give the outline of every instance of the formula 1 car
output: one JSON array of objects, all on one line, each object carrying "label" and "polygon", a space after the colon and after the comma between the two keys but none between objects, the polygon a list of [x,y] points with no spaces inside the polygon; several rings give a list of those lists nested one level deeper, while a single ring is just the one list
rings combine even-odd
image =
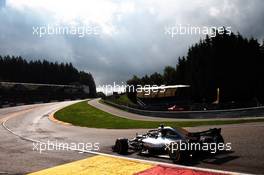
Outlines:
[{"label": "formula 1 car", "polygon": [[[181,163],[187,160],[195,155],[199,152],[210,151],[209,149],[205,150],[201,150],[205,144],[207,149],[212,143],[215,146],[219,144],[224,144],[224,140],[221,134],[221,128],[215,128],[200,132],[189,132],[183,129],[179,128],[165,127],[162,125],[155,130],[150,130],[146,133],[142,135],[137,134],[135,138],[131,139],[123,138],[118,138],[115,143],[115,144],[112,148],[113,151],[123,155],[127,154],[129,150],[143,154],[147,154],[155,156],[160,155],[166,155],[175,163]],[[183,149],[180,148],[183,147]]]}]

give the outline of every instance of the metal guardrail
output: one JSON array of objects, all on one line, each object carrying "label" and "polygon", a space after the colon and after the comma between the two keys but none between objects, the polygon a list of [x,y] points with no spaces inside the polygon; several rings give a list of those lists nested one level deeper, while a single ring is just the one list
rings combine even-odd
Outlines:
[{"label": "metal guardrail", "polygon": [[45,84],[31,83],[27,83],[13,82],[0,82],[0,85],[21,85],[36,86],[42,86],[57,87],[69,87],[74,88],[77,86],[71,85],[66,85],[52,84]]},{"label": "metal guardrail", "polygon": [[251,117],[263,117],[264,115],[264,106],[259,107],[245,108],[233,109],[215,110],[195,111],[153,111],[137,109],[122,105],[121,105],[105,100],[102,101],[107,104],[125,111],[137,114],[154,117],[174,118],[185,119],[200,119],[221,118],[230,118]]}]

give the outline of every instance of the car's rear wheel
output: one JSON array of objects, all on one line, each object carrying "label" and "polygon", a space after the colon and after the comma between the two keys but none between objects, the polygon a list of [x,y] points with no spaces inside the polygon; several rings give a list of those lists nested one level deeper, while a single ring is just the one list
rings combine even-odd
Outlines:
[{"label": "car's rear wheel", "polygon": [[128,139],[124,138],[119,138],[121,139],[117,139],[114,147],[114,151],[118,153],[119,154],[126,154],[128,151]]},{"label": "car's rear wheel", "polygon": [[218,135],[213,138],[213,143],[215,143],[216,144],[217,152],[221,152],[221,150],[219,150],[219,146],[218,148],[219,144],[224,144],[224,140],[222,136],[223,135]]},{"label": "car's rear wheel", "polygon": [[[170,149],[168,151],[170,159],[174,162],[172,163],[178,163],[182,162],[182,155],[180,150],[178,149],[176,149],[176,144],[178,143],[171,143],[170,145]],[[177,148],[179,148],[178,146]]]},{"label": "car's rear wheel", "polygon": [[224,139],[223,139],[222,135],[218,135],[218,137],[217,135],[215,139],[217,144],[222,143],[224,143]]}]

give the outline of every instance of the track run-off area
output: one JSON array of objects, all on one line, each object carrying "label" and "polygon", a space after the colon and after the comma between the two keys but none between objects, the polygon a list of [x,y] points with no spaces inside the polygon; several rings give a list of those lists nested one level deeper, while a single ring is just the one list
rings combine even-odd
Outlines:
[{"label": "track run-off area", "polygon": [[[120,157],[111,151],[111,147],[114,143],[116,138],[125,136],[131,138],[137,133],[144,133],[148,129],[105,129],[81,127],[52,121],[49,116],[58,110],[69,105],[79,102],[80,101],[66,101],[64,102],[59,102],[21,106],[0,109],[0,122],[1,120],[0,137],[1,141],[0,148],[0,174],[25,174],[37,172],[35,174],[59,174],[59,172],[65,174],[78,173],[96,174],[104,172],[106,174],[116,173],[121,174],[125,172],[130,172],[130,174],[145,173],[151,173],[151,171],[160,172],[179,172],[183,169],[189,172],[204,173],[206,171],[212,173],[226,173],[225,171],[259,174],[264,174],[264,149],[263,151],[264,140],[262,139],[264,131],[264,122],[225,125],[217,126],[205,126],[185,128],[190,131],[199,131],[215,127],[221,127],[224,140],[232,144],[232,151],[226,154],[216,155],[215,157],[203,159],[193,163],[192,165],[184,166],[173,165],[170,160],[158,157],[147,157],[134,154],[124,157]],[[79,147],[67,149],[67,145],[71,145],[72,143],[79,144],[88,144],[93,148],[99,147],[99,150],[83,151],[78,148]],[[40,146],[49,143],[63,143],[63,146],[56,146],[50,150],[44,149],[42,151]],[[115,108],[110,107],[113,113],[116,113]],[[93,99],[90,103],[97,103]],[[122,117],[132,117],[130,116],[124,116],[122,113]],[[98,167],[92,170],[91,167]],[[141,118],[135,118],[140,120]]]}]

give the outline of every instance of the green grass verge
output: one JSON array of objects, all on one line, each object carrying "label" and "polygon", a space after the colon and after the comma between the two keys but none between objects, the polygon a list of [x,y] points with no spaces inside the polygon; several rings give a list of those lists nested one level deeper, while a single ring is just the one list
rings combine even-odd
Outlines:
[{"label": "green grass verge", "polygon": [[81,126],[96,128],[110,128],[117,129],[140,128],[156,128],[162,123],[169,126],[176,127],[189,127],[205,125],[212,125],[233,124],[255,122],[264,121],[264,119],[251,119],[231,120],[227,120],[205,121],[190,121],[168,122],[146,121],[132,120],[116,116],[100,110],[88,104],[87,105],[87,101],[83,101],[72,105],[62,109],[55,113],[55,118],[62,121],[70,123],[74,125]]},{"label": "green grass verge", "polygon": [[125,106],[129,105],[133,105],[131,106],[135,105],[127,96],[125,93],[124,95],[122,95],[118,98],[111,101],[113,102],[120,105],[127,105]]}]

